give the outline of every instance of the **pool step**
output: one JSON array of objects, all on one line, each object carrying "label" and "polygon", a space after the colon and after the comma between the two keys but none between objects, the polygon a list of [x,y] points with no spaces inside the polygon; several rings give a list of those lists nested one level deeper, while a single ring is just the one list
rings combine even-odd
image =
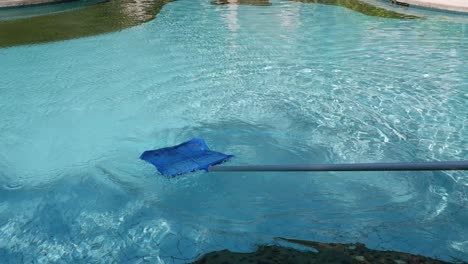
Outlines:
[{"label": "pool step", "polygon": [[456,12],[468,13],[468,0],[390,0],[390,2],[396,4],[406,6],[417,6],[426,8],[444,10]]},{"label": "pool step", "polygon": [[16,7],[32,5],[45,4],[50,3],[54,3],[70,1],[71,0],[0,0],[0,8],[7,7]]}]

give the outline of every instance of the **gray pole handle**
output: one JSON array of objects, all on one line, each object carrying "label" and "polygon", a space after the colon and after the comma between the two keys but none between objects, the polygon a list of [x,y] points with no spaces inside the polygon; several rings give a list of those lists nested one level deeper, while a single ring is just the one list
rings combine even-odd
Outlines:
[{"label": "gray pole handle", "polygon": [[228,166],[219,166],[209,167],[207,171],[222,171],[226,172],[245,171],[259,172],[262,171],[334,171],[425,171],[448,170],[468,170],[468,160],[464,161],[452,161],[430,162],[386,163],[367,163],[345,164],[324,164],[302,165],[260,165]]}]

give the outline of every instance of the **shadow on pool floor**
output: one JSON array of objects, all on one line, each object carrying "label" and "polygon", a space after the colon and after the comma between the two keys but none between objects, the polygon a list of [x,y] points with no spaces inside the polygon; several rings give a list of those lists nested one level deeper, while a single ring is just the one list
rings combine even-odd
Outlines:
[{"label": "shadow on pool floor", "polygon": [[72,39],[117,31],[144,23],[155,18],[163,6],[174,0],[109,0],[83,8],[76,10],[53,14],[5,21],[0,21],[0,47],[7,47],[19,45],[32,44]]},{"label": "shadow on pool floor", "polygon": [[[283,238],[276,238],[277,241],[300,245],[311,249],[302,251],[292,248],[275,245],[264,245],[259,247],[256,252],[248,253],[238,253],[225,250],[212,252],[200,257],[194,264],[233,264],[237,263],[258,264],[285,264],[289,263],[306,264],[325,264],[329,263],[352,264],[410,264],[414,263],[423,264],[431,264],[450,263],[427,257],[394,251],[383,251],[368,249],[364,245],[359,243],[353,244],[325,243]],[[453,263],[467,263],[459,261]]]}]

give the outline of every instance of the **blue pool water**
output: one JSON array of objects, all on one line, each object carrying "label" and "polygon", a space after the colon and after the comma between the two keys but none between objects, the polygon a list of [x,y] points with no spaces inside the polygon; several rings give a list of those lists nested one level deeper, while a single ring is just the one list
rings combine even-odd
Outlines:
[{"label": "blue pool water", "polygon": [[204,0],[180,0],[166,5],[154,21],[120,32],[48,44],[0,49],[0,257],[3,263],[36,260],[40,263],[143,263],[182,263],[213,250],[253,251],[258,244],[271,243],[276,236],[327,242],[361,242],[374,249],[396,250],[448,260],[456,258],[468,261],[468,174],[464,172],[305,173],[197,173],[169,180],[157,174],[154,168],[137,158],[144,150],[174,145],[194,137],[203,137],[212,149],[237,156],[230,164],[276,164],[448,160],[468,159],[468,24],[456,20],[431,18],[416,20],[387,19],[367,16],[342,7],[274,0],[271,6],[215,6]]}]

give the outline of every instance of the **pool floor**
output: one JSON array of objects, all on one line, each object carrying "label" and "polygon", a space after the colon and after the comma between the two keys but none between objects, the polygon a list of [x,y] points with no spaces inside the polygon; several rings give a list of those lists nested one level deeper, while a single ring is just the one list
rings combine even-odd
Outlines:
[{"label": "pool floor", "polygon": [[4,264],[34,261],[44,263],[188,263],[208,252],[226,249],[238,252],[250,252],[278,237],[325,242],[362,243],[372,249],[401,251],[449,261],[455,259],[468,260],[468,174],[464,172],[270,173],[243,173],[199,172],[172,179],[164,178],[151,166],[138,158],[143,151],[177,144],[194,137],[204,138],[212,149],[237,156],[228,164],[289,164],[461,160],[468,157],[468,24],[446,18],[396,19],[371,16],[341,6],[274,0],[267,6],[237,5],[214,5],[208,0],[178,0],[165,5],[155,20],[117,32],[77,39],[0,49],[0,258]]}]

